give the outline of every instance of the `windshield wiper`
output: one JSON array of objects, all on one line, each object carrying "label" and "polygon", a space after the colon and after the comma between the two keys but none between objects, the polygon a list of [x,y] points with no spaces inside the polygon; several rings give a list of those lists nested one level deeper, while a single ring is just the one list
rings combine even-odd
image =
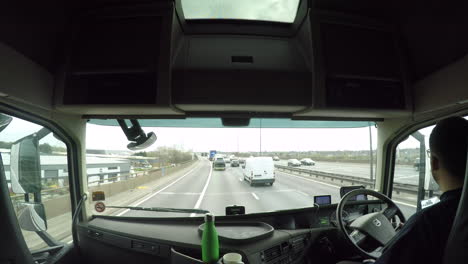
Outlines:
[{"label": "windshield wiper", "polygon": [[201,209],[185,209],[173,208],[153,207],[147,207],[127,206],[105,206],[108,208],[128,209],[130,210],[149,211],[158,212],[162,212],[183,213],[187,213],[204,214],[209,213],[209,211]]}]

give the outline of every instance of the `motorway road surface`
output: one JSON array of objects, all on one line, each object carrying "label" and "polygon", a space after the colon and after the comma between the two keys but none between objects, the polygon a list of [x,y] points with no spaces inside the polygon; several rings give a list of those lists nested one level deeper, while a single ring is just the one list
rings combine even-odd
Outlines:
[{"label": "motorway road surface", "polygon": [[[151,207],[194,208],[206,209],[217,215],[225,215],[225,207],[231,205],[244,205],[247,213],[262,212],[313,206],[313,196],[329,194],[332,196],[332,203],[338,203],[340,198],[339,193],[339,187],[304,177],[276,171],[276,180],[273,186],[250,186],[248,182],[243,181],[242,169],[238,167],[230,167],[228,163],[225,171],[215,171],[211,169],[211,162],[203,158],[194,168],[164,185],[157,188],[149,195],[132,205],[136,206]],[[189,214],[166,213],[126,210],[118,214],[128,216],[150,216],[167,217],[172,216],[185,217]],[[397,203],[407,217],[415,211],[415,207],[405,203]]]},{"label": "motorway road surface", "polygon": [[[298,168],[315,170],[325,172],[353,176],[361,177],[369,179],[370,177],[370,163],[354,163],[332,162],[327,162],[317,161],[315,166],[302,166]],[[408,165],[397,165],[395,172],[395,182],[409,184],[418,185],[419,176],[419,172],[412,166]],[[280,165],[287,166],[287,160],[276,161],[275,164]],[[375,166],[374,168],[374,175],[375,173]]]}]

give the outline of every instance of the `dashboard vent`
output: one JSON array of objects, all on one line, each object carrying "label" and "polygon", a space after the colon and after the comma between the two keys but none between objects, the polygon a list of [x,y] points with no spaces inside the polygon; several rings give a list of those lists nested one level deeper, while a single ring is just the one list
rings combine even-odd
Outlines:
[{"label": "dashboard vent", "polygon": [[281,254],[281,249],[280,245],[278,245],[276,246],[271,248],[264,251],[264,261],[267,262],[268,262],[280,256]]},{"label": "dashboard vent", "polygon": [[305,246],[306,242],[306,237],[304,236],[298,236],[300,237],[293,238],[291,241],[292,248],[293,252],[299,252],[303,250]]}]

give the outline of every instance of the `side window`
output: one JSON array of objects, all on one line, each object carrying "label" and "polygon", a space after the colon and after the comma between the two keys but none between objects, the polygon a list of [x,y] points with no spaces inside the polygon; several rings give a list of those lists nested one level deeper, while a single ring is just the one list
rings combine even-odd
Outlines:
[{"label": "side window", "polygon": [[14,117],[0,114],[0,152],[3,163],[3,174],[8,184],[10,194],[10,198],[25,240],[31,251],[55,245],[61,242],[71,242],[71,204],[70,200],[67,155],[67,146],[48,129],[40,125]]},{"label": "side window", "polygon": [[402,210],[407,218],[419,210],[438,202],[438,198],[441,194],[439,190],[439,187],[432,177],[428,152],[429,146],[429,138],[432,131],[435,126],[430,126],[418,130],[409,135],[407,139],[403,141],[397,146],[396,151],[395,167],[394,172],[392,198]]}]

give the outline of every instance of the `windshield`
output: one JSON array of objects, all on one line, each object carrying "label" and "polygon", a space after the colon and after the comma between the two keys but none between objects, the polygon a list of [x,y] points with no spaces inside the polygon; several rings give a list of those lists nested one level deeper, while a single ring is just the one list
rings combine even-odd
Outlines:
[{"label": "windshield", "polygon": [[[139,120],[145,133],[153,132],[158,138],[154,144],[142,151],[130,151],[127,147],[129,142],[115,120],[90,120],[87,125],[86,138],[89,192],[104,191],[106,197],[105,204],[112,206],[129,206],[207,210],[217,215],[225,215],[227,205],[244,206],[247,214],[309,207],[314,206],[314,195],[331,195],[333,204],[340,201],[339,187],[343,185],[351,185],[351,182],[336,180],[351,176],[358,177],[356,183],[367,183],[367,188],[373,187],[376,164],[370,165],[370,140],[372,136],[373,159],[375,164],[376,133],[377,129],[373,122],[307,121],[292,121],[288,119],[252,119],[247,127],[224,127],[220,119],[188,119],[178,120]],[[197,214],[127,210],[122,208],[108,208],[103,213],[93,212],[102,215],[152,217],[181,217],[193,216]]]}]

